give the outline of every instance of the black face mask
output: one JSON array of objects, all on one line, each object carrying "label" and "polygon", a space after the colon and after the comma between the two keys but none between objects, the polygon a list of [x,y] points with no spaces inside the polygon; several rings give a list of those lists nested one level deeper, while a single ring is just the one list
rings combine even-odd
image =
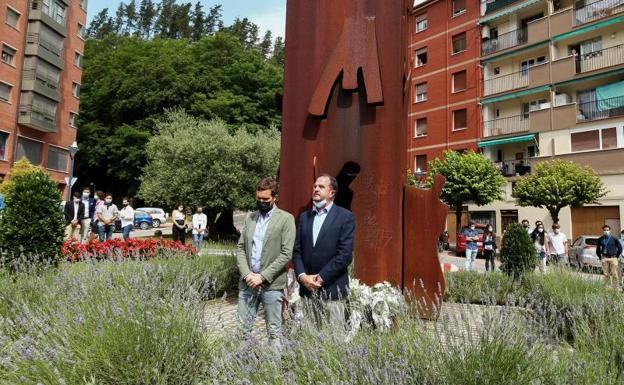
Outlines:
[{"label": "black face mask", "polygon": [[269,202],[265,202],[257,201],[257,208],[262,215],[266,215],[272,208],[272,204]]}]

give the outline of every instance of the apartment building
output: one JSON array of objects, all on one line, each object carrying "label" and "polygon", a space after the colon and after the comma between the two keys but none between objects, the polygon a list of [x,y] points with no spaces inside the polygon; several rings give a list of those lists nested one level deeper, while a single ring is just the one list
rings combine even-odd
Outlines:
[{"label": "apartment building", "polygon": [[6,175],[14,163],[24,157],[47,170],[53,179],[57,181],[61,190],[65,190],[65,179],[69,174],[70,155],[67,149],[76,139],[76,120],[79,109],[81,71],[86,20],[86,0],[0,0],[0,47],[2,51],[0,61],[0,176]]},{"label": "apartment building", "polygon": [[481,62],[483,74],[483,92],[480,101],[482,117],[482,138],[477,144],[483,153],[495,162],[507,179],[505,200],[486,207],[469,206],[470,213],[494,223],[499,233],[508,223],[526,218],[532,221],[543,220],[548,226],[551,222],[546,210],[517,207],[511,196],[514,181],[531,171],[536,164],[556,157],[592,167],[600,175],[610,193],[595,207],[567,208],[560,215],[561,228],[571,239],[583,234],[598,234],[602,225],[607,222],[619,231],[624,213],[624,49],[624,0],[555,0],[488,0],[481,3],[480,31],[481,35]]}]

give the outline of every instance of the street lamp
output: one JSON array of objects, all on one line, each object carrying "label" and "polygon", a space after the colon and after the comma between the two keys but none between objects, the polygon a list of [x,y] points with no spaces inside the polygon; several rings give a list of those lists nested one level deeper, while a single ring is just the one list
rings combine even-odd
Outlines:
[{"label": "street lamp", "polygon": [[67,186],[68,184],[67,198],[66,202],[70,202],[71,200],[71,191],[73,183],[73,175],[74,161],[76,153],[79,151],[79,148],[75,140],[68,148],[69,153],[70,157],[70,165],[69,176]]},{"label": "street lamp", "polygon": [[419,168],[418,167],[414,173],[414,175],[418,184],[418,187],[421,188],[424,186],[424,177],[425,177],[427,173],[423,171]]}]

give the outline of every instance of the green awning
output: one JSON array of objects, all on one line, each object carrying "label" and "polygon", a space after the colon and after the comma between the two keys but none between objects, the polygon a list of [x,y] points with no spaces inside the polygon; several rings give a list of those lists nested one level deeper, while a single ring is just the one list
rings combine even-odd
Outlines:
[{"label": "green awning", "polygon": [[536,134],[529,134],[525,135],[512,137],[501,138],[499,139],[485,140],[478,143],[478,147],[481,148],[499,145],[520,142],[535,141]]},{"label": "green awning", "polygon": [[549,90],[551,88],[548,86],[541,86],[530,89],[524,90],[503,95],[490,98],[485,98],[481,100],[481,104],[483,105],[515,98],[523,96],[541,92]]},{"label": "green awning", "polygon": [[589,76],[584,77],[580,77],[573,79],[557,83],[555,83],[555,86],[563,86],[577,83],[584,82],[591,80],[595,80],[607,77],[619,75],[624,73],[624,69],[620,69],[618,70],[610,71],[596,74]]},{"label": "green awning", "polygon": [[596,87],[595,92],[596,93],[597,107],[599,111],[607,111],[619,108],[624,107],[624,81],[620,81],[602,86]]},{"label": "green awning", "polygon": [[482,63],[487,63],[500,60],[510,56],[514,56],[520,53],[527,51],[544,46],[549,45],[549,39],[544,41],[527,46],[519,46],[519,48],[509,51],[499,55],[490,57],[482,60]]},{"label": "green awning", "polygon": [[506,8],[499,12],[484,17],[479,20],[480,23],[484,23],[491,20],[514,13],[521,9],[537,3],[544,0],[529,0],[516,5]]},{"label": "green awning", "polygon": [[603,28],[610,25],[623,21],[624,21],[624,15],[612,19],[593,24],[583,27],[574,30],[560,35],[555,36],[551,39],[554,41],[558,41],[581,34],[591,31]]}]

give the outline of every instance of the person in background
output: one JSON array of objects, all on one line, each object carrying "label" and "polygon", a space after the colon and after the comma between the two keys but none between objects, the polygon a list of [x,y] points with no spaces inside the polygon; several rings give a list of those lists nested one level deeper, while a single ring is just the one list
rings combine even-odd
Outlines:
[{"label": "person in background", "polygon": [[179,204],[176,209],[174,209],[172,213],[173,225],[172,231],[173,241],[178,241],[185,245],[186,230],[187,228],[186,219],[186,215],[183,204]]},{"label": "person in background", "polygon": [[80,239],[81,243],[87,243],[89,236],[89,231],[91,227],[95,213],[96,200],[91,196],[91,191],[89,187],[85,186],[82,191],[82,196],[81,200],[85,208],[84,215],[81,220],[81,226]]},{"label": "person in background", "polygon": [[495,260],[497,247],[496,240],[496,235],[494,234],[492,226],[488,224],[483,234],[483,252],[484,254],[486,271],[495,271]]},{"label": "person in background", "polygon": [[91,235],[89,239],[93,240],[97,237],[99,237],[99,224],[98,217],[96,213],[100,206],[104,205],[105,195],[103,191],[97,190],[94,195],[95,203],[95,208],[93,214],[91,225]]},{"label": "person in background", "polygon": [[528,220],[526,219],[525,219],[521,221],[522,225],[526,230],[529,235],[533,234],[532,233],[532,230],[530,228],[530,224]]},{"label": "person in background", "polygon": [[548,251],[548,243],[546,238],[546,234],[542,223],[538,221],[536,229],[532,232],[532,239],[534,243],[538,260],[539,265],[538,265],[540,272],[546,273],[546,266]]},{"label": "person in background", "polygon": [[474,262],[478,253],[478,247],[477,243],[479,239],[479,234],[477,230],[473,221],[469,221],[469,227],[464,229],[463,233],[465,237],[466,241],[466,245],[465,256],[466,257],[465,268],[469,271],[474,269]]},{"label": "person in background", "polygon": [[196,212],[192,218],[192,226],[193,244],[198,253],[200,253],[204,236],[207,235],[207,216],[203,212],[203,207],[197,207]]},{"label": "person in background", "polygon": [[124,241],[127,241],[130,237],[130,232],[132,231],[134,222],[134,210],[129,203],[129,199],[125,196],[122,201],[122,208],[120,211],[119,216],[121,220],[121,224],[123,237]]},{"label": "person in background", "polygon": [[119,211],[116,205],[112,201],[112,194],[107,193],[104,200],[104,204],[99,205],[96,209],[96,214],[98,218],[98,232],[100,241],[108,240],[112,239],[113,231],[115,222],[119,216]]},{"label": "person in background", "polygon": [[73,199],[65,204],[64,209],[64,217],[67,225],[65,231],[65,240],[75,239],[79,240],[80,236],[81,222],[82,217],[83,219],[85,209],[84,205],[81,201],[79,192],[75,191],[74,190],[73,194]]},{"label": "person in background", "polygon": [[611,229],[609,225],[604,225],[602,229],[604,234],[597,241],[596,255],[600,259],[605,280],[611,287],[616,288],[619,286],[620,277],[619,272],[618,260],[622,253],[623,248],[620,242],[616,238],[611,235]]},{"label": "person in background", "polygon": [[552,225],[552,233],[548,235],[548,240],[551,259],[554,263],[566,263],[568,256],[568,241],[566,235],[560,231],[560,225],[556,223]]}]

